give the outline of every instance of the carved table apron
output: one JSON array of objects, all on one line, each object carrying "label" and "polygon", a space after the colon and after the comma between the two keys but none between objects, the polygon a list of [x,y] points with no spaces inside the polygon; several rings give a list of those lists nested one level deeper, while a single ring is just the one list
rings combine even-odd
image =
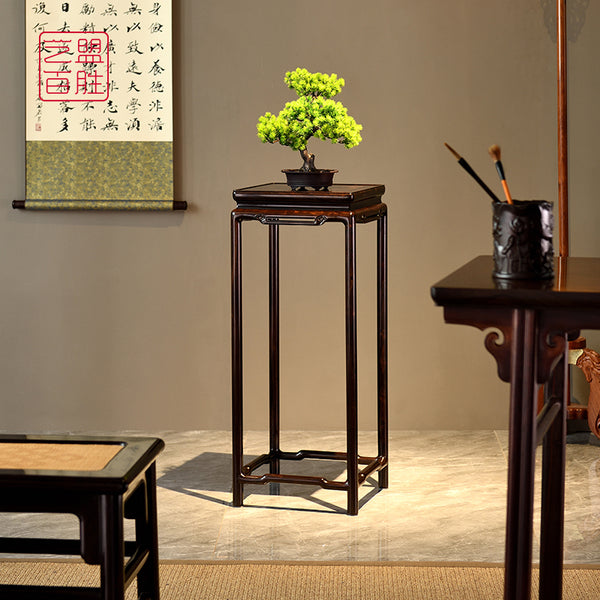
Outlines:
[{"label": "carved table apron", "polygon": [[[538,281],[499,281],[492,277],[493,263],[491,257],[481,256],[468,263],[432,287],[431,293],[436,304],[444,307],[444,318],[447,323],[470,325],[486,331],[485,348],[496,358],[499,377],[510,384],[510,409],[505,571],[505,600],[529,600],[531,593],[531,576],[535,456],[537,441],[543,438],[542,485],[542,502],[540,532],[540,600],[559,600],[562,596],[563,534],[566,420],[568,351],[567,340],[576,338],[580,329],[600,329],[600,258],[556,258],[554,280]],[[545,384],[545,400],[543,410],[537,415],[537,386]]]}]

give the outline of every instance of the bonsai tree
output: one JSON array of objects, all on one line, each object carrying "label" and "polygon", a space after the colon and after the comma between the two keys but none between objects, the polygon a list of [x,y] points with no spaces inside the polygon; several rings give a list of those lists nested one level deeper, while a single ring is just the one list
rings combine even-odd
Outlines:
[{"label": "bonsai tree", "polygon": [[298,68],[292,72],[287,72],[284,79],[289,88],[293,89],[298,93],[299,99],[287,103],[277,116],[268,112],[259,118],[257,126],[258,136],[262,142],[277,143],[299,151],[303,160],[301,171],[317,171],[314,164],[315,156],[308,151],[307,142],[313,137],[343,144],[348,148],[358,145],[362,140],[360,133],[363,127],[347,114],[347,109],[339,102],[332,99],[345,86],[345,81],[334,74],[311,73],[305,69]]}]

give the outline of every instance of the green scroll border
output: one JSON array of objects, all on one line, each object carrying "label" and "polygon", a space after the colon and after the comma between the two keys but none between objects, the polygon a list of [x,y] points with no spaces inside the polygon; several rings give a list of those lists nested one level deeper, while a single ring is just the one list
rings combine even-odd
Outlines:
[{"label": "green scroll border", "polygon": [[38,203],[45,203],[43,208],[58,210],[80,209],[113,210],[165,210],[164,203],[173,203],[173,142],[52,141],[26,141],[26,208],[41,208]]}]

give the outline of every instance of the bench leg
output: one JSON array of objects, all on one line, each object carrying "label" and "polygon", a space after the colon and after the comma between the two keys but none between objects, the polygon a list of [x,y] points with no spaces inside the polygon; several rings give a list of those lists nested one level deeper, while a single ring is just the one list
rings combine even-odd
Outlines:
[{"label": "bench leg", "polygon": [[101,564],[101,580],[102,600],[123,600],[125,587],[124,576],[124,557],[123,508],[122,495],[101,495],[100,503],[101,511],[102,559]]},{"label": "bench leg", "polygon": [[145,482],[146,500],[146,508],[145,515],[141,515],[142,523],[136,522],[136,534],[148,549],[149,554],[145,564],[137,576],[138,592],[138,598],[146,600],[159,600],[159,567],[157,513],[156,488],[156,471],[155,462],[147,469]]}]

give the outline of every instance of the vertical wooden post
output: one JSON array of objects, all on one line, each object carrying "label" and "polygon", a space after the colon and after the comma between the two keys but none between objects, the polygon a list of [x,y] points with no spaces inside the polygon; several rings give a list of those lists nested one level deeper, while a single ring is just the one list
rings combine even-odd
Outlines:
[{"label": "vertical wooden post", "polygon": [[357,319],[356,258],[356,223],[355,218],[353,213],[344,220],[345,228],[345,299],[346,341],[346,409],[347,451],[348,515],[357,515],[359,510],[358,489],[358,397],[357,374],[358,370],[357,347]]},{"label": "vertical wooden post", "polygon": [[539,586],[540,590],[539,597],[545,600],[560,600],[562,596],[564,526],[564,492],[566,437],[566,407],[569,397],[568,379],[569,374],[568,353],[568,345],[565,338],[565,348],[564,355],[554,369],[545,387],[547,406],[559,402],[560,409],[543,440],[542,479],[542,493],[540,525],[540,548],[545,549],[540,554]]},{"label": "vertical wooden post", "polygon": [[232,457],[233,479],[233,506],[240,507],[243,503],[243,485],[240,479],[242,473],[243,459],[243,354],[242,321],[242,220],[232,210],[231,221],[231,260],[232,270],[231,277],[232,297],[231,301],[232,323]]},{"label": "vertical wooden post", "polygon": [[533,492],[535,469],[536,439],[536,421],[534,413],[534,404],[536,392],[536,352],[535,347],[538,333],[537,314],[533,309],[514,308],[512,318],[512,336],[510,360],[510,379],[511,385],[508,472],[508,497],[505,554],[505,577],[504,600],[530,600],[533,526]]},{"label": "vertical wooden post", "polygon": [[558,207],[559,239],[559,257],[565,257],[569,255],[569,231],[568,208],[568,131],[567,108],[567,44],[566,21],[566,0],[557,0],[557,72],[558,94]]},{"label": "vertical wooden post", "polygon": [[[280,308],[279,275],[279,224],[269,224],[269,360],[269,415],[270,465],[270,473],[280,474],[280,461],[279,457],[280,449]],[[279,495],[279,483],[271,483],[271,490],[274,495]]]},{"label": "vertical wooden post", "polygon": [[[387,374],[388,356],[388,315],[387,242],[387,209],[377,221],[377,375],[378,397],[377,409],[378,435],[378,456],[388,457],[388,378]],[[387,488],[389,483],[388,465],[379,471],[378,480],[379,488]]]}]

